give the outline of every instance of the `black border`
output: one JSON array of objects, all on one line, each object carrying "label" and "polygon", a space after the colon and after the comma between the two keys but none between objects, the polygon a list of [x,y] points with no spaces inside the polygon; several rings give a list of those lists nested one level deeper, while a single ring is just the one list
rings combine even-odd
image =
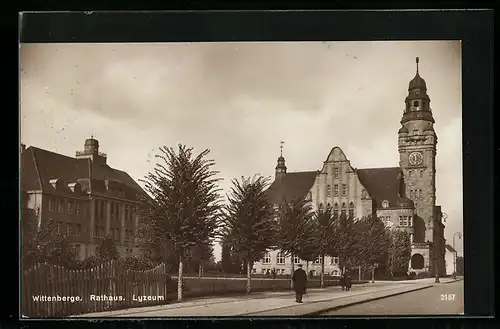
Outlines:
[{"label": "black border", "polygon": [[[147,12],[131,13],[99,12],[23,13],[19,19],[20,42],[128,42],[235,41],[300,41],[357,40],[462,40],[463,128],[464,245],[465,251],[465,310],[467,315],[488,316],[494,313],[493,224],[493,47],[493,11],[439,11],[331,11],[219,12]],[[12,202],[9,206],[19,211]],[[17,311],[10,319],[17,316]]]}]

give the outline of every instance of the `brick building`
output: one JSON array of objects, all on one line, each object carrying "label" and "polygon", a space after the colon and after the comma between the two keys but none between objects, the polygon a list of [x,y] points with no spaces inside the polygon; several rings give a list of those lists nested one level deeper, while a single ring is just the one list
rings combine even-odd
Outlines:
[{"label": "brick building", "polygon": [[84,150],[76,152],[76,157],[70,157],[31,146],[26,149],[24,145],[21,146],[21,189],[26,196],[25,205],[35,211],[39,227],[44,227],[51,219],[54,226],[54,234],[66,235],[74,245],[79,259],[85,259],[94,253],[104,237],[111,236],[116,242],[119,252],[122,256],[131,255],[137,252],[137,243],[136,232],[140,221],[137,215],[138,195],[146,192],[125,172],[110,167],[106,162],[107,156],[99,151],[99,143],[96,139],[90,138],[85,141]]},{"label": "brick building", "polygon": [[[417,57],[417,71],[415,77],[410,81],[398,135],[398,150],[400,157],[399,167],[360,169],[353,167],[344,153],[338,146],[331,150],[319,171],[301,172],[288,172],[282,154],[278,159],[275,171],[275,179],[268,191],[271,201],[276,204],[293,197],[303,197],[309,199],[315,209],[330,205],[337,214],[343,213],[358,218],[370,215],[375,215],[382,219],[390,229],[406,230],[410,235],[412,242],[412,254],[408,271],[420,272],[427,271],[433,273],[437,265],[440,275],[445,274],[445,243],[441,207],[436,204],[436,169],[437,137],[433,127],[434,121],[430,104],[426,83],[419,75]],[[265,259],[254,264],[254,272],[259,273],[271,268],[283,269],[287,274],[290,270],[290,259],[281,260],[279,250],[269,251]],[[335,259],[330,259],[325,265],[325,273],[330,273],[338,270]],[[318,272],[320,265],[317,260],[310,271]],[[305,263],[296,258],[296,263]]]}]

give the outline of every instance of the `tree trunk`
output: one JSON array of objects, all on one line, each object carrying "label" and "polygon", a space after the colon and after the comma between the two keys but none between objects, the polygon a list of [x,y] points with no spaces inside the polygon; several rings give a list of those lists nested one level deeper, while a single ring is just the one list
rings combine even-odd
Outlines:
[{"label": "tree trunk", "polygon": [[247,273],[246,292],[247,295],[251,293],[251,272],[252,264],[251,262],[247,262]]},{"label": "tree trunk", "polygon": [[375,272],[375,268],[373,265],[372,270],[372,283],[374,283],[374,276]]},{"label": "tree trunk", "polygon": [[198,278],[201,279],[202,276],[203,266],[201,262],[199,264],[198,274]]},{"label": "tree trunk", "polygon": [[306,261],[306,273],[309,278],[309,261]]},{"label": "tree trunk", "polygon": [[183,265],[182,252],[181,255],[179,256],[179,260],[178,279],[178,301],[182,301],[182,291],[183,273]]},{"label": "tree trunk", "polygon": [[361,266],[359,266],[358,269],[358,281],[361,281],[361,277],[362,273],[361,270]]},{"label": "tree trunk", "polygon": [[290,283],[290,287],[293,288],[293,279],[292,279],[294,271],[294,256],[292,252],[291,254],[291,270]]},{"label": "tree trunk", "polygon": [[321,256],[321,264],[320,281],[320,287],[323,288],[324,288],[324,268],[325,270],[324,264],[325,256],[323,253]]}]

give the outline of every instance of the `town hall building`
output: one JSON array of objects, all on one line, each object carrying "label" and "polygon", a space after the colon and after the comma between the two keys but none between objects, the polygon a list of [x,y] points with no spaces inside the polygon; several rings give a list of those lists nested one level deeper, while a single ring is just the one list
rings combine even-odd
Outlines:
[{"label": "town hall building", "polygon": [[[434,275],[437,267],[439,275],[445,275],[445,243],[441,207],[436,204],[436,170],[437,136],[433,126],[435,122],[433,117],[425,80],[418,73],[418,57],[416,76],[410,81],[398,136],[399,167],[360,169],[353,167],[341,148],[337,147],[331,149],[320,171],[287,172],[284,156],[280,155],[275,170],[275,179],[268,190],[268,196],[273,204],[299,197],[309,199],[314,209],[330,205],[335,213],[349,215],[356,219],[374,214],[384,221],[389,228],[407,231],[411,237],[412,252],[409,270],[417,273],[427,271]],[[264,259],[254,264],[253,272],[261,274],[275,269],[278,274],[289,274],[291,269],[291,260],[278,250],[271,250],[265,255]],[[338,257],[325,257],[325,273],[335,275],[339,274]],[[295,257],[294,263],[307,265],[308,272],[319,273],[321,265],[319,259],[310,264]]]}]

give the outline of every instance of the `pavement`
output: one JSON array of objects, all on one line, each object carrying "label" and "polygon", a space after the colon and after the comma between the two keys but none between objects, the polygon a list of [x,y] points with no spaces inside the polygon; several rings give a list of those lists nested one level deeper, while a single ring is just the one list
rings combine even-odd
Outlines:
[{"label": "pavement", "polygon": [[377,281],[373,283],[354,285],[350,291],[342,291],[340,287],[333,287],[309,289],[301,305],[295,302],[294,293],[289,291],[283,292],[262,292],[244,296],[206,297],[171,304],[95,313],[75,316],[76,317],[201,317],[219,316],[256,317],[269,316],[273,317],[286,316],[305,316],[322,315],[326,312],[359,304],[371,302],[404,294],[421,292],[422,294],[427,295],[425,291],[435,286],[445,286],[454,279],[448,278],[442,278],[439,284],[434,283],[434,278],[403,281]]},{"label": "pavement", "polygon": [[413,315],[457,315],[464,314],[463,281],[458,281],[448,284],[437,284],[428,289],[415,291],[400,295],[360,304],[321,312],[320,316],[374,316],[381,315],[390,316]]}]

